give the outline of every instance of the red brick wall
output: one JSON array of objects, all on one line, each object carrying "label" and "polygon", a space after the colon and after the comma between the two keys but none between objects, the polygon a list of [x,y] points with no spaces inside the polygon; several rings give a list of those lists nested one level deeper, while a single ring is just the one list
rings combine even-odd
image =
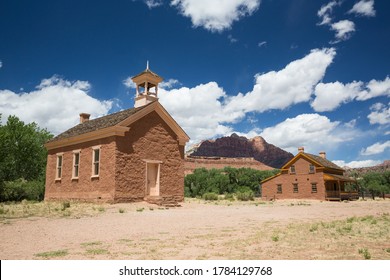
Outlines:
[{"label": "red brick wall", "polygon": [[[91,141],[86,143],[60,148],[49,151],[46,172],[46,179],[45,200],[66,199],[73,199],[91,201],[103,201],[114,202],[114,180],[113,176],[115,168],[115,152],[116,148],[115,137]],[[100,165],[99,178],[91,178],[92,174],[92,147],[101,145],[100,154]],[[79,179],[72,181],[73,159],[73,150],[80,150]],[[55,180],[56,176],[57,153],[63,153],[63,163],[61,180]]]},{"label": "red brick wall", "polygon": [[[294,163],[295,167],[295,174],[291,174],[289,169],[287,174],[282,174],[262,184],[262,198],[267,200],[274,199],[312,199],[325,200],[325,189],[322,171],[317,171],[313,174],[309,174],[309,165],[311,164],[304,159],[300,158]],[[317,193],[312,193],[312,183],[317,183]],[[293,192],[293,183],[298,183],[298,192],[296,193]],[[278,183],[282,185],[282,193],[277,193],[277,187]]]},{"label": "red brick wall", "polygon": [[116,163],[116,184],[115,201],[134,201],[143,199],[146,192],[146,162],[143,160],[154,160],[161,161],[160,170],[160,196],[173,196],[178,201],[182,201],[184,197],[184,166],[183,161],[184,147],[179,145],[176,135],[160,117],[157,113],[153,112],[131,125],[130,131],[123,137],[118,138],[117,160]]}]

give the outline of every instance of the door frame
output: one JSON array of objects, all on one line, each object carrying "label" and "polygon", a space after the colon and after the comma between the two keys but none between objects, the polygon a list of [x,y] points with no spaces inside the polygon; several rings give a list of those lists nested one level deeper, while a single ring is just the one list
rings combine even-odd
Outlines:
[{"label": "door frame", "polygon": [[156,160],[143,159],[143,160],[145,163],[145,196],[150,196],[150,191],[148,183],[148,174],[149,166],[152,165],[157,165],[156,168],[156,173],[157,171],[156,178],[156,187],[158,191],[158,195],[156,196],[160,196],[160,173],[162,161]]}]

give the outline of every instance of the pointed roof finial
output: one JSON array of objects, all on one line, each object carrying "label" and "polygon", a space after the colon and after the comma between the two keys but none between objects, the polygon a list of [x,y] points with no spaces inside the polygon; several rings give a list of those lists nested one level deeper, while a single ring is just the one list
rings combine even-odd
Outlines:
[{"label": "pointed roof finial", "polygon": [[146,70],[149,70],[149,60],[147,60]]}]

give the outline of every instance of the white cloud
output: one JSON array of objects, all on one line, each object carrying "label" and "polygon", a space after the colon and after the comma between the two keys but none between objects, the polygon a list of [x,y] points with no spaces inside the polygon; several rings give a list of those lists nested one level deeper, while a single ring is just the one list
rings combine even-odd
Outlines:
[{"label": "white cloud", "polygon": [[374,0],[362,0],[354,4],[352,9],[347,12],[349,13],[353,13],[359,16],[374,17],[376,13],[376,12],[374,8]]},{"label": "white cloud", "polygon": [[132,77],[129,77],[123,81],[123,83],[126,87],[134,89],[136,88],[136,84],[132,81]]},{"label": "white cloud", "polygon": [[311,106],[318,112],[331,111],[335,109],[343,103],[346,103],[354,100],[363,101],[380,96],[390,96],[390,78],[386,77],[383,81],[373,80],[367,83],[360,81],[355,81],[350,83],[344,84],[340,82],[326,83],[321,83],[317,84],[314,91],[315,99],[311,102]]},{"label": "white cloud", "polygon": [[387,107],[381,103],[377,103],[370,107],[371,112],[368,116],[368,117],[370,124],[376,124],[385,125],[390,124],[390,104],[389,102]]},{"label": "white cloud", "polygon": [[208,83],[199,85],[193,88],[182,87],[178,89],[166,90],[168,89],[160,89],[159,94],[160,102],[191,137],[191,143],[196,143],[201,140],[213,138],[217,136],[229,134],[233,129],[223,123],[231,123],[235,121],[237,116],[223,114],[224,106],[220,100],[225,98],[226,94],[222,88],[215,82]]},{"label": "white cloud", "polygon": [[350,38],[352,33],[355,31],[355,23],[349,20],[341,20],[337,22],[332,24],[331,25],[331,30],[333,30],[336,32],[335,36],[337,40],[332,43],[335,43],[346,40]]},{"label": "white cloud", "polygon": [[327,67],[331,64],[336,53],[333,48],[328,49],[315,49],[303,58],[294,61],[290,63],[283,69],[279,71],[273,71],[262,74],[257,74],[255,84],[252,91],[245,94],[240,93],[236,96],[227,99],[226,108],[227,113],[240,111],[245,112],[262,112],[273,109],[284,109],[294,104],[309,101],[315,85],[324,77]]},{"label": "white cloud", "polygon": [[113,102],[109,100],[103,101],[98,100],[88,95],[91,85],[85,81],[68,81],[53,75],[52,78],[42,80],[35,90],[30,92],[18,93],[8,90],[0,90],[0,110],[3,115],[3,122],[7,119],[9,115],[15,115],[26,123],[35,122],[42,128],[46,128],[54,134],[60,133],[77,124],[79,119],[79,113],[83,112],[90,113],[92,118],[104,115],[111,109]]},{"label": "white cloud", "polygon": [[386,77],[384,81],[378,81],[374,79],[369,82],[366,86],[367,90],[359,92],[357,99],[362,101],[370,99],[375,97],[382,96],[390,96],[390,78]]},{"label": "white cloud", "polygon": [[336,148],[339,143],[344,143],[353,140],[358,133],[355,129],[336,121],[333,122],[325,116],[317,114],[302,114],[292,118],[288,118],[284,121],[272,127],[265,128],[261,134],[261,135],[266,141],[295,154],[297,152],[297,148],[302,146],[305,147],[305,151],[315,153],[321,150],[328,150]]},{"label": "white cloud", "polygon": [[341,83],[337,81],[333,83],[320,83],[316,85],[314,93],[316,97],[311,104],[314,110],[318,112],[331,111],[335,109],[342,104],[353,100],[362,89],[363,83],[354,81],[354,82],[346,84]]},{"label": "white cloud", "polygon": [[2,68],[3,64],[1,60],[0,61],[0,68]]},{"label": "white cloud", "polygon": [[332,162],[341,167],[358,168],[365,167],[369,167],[377,165],[381,163],[381,161],[375,160],[366,160],[356,161],[346,162],[342,160],[334,160]]},{"label": "white cloud", "polygon": [[320,17],[321,21],[318,25],[328,25],[330,24],[332,20],[331,15],[333,11],[333,8],[340,5],[341,3],[341,1],[330,1],[328,4],[321,6],[320,10],[317,13],[318,17]]},{"label": "white cloud", "polygon": [[230,33],[228,36],[228,40],[232,43],[237,43],[238,41],[238,39],[234,38]]},{"label": "white cloud", "polygon": [[221,32],[226,29],[230,28],[234,21],[238,21],[242,17],[251,15],[259,8],[261,0],[215,0],[211,1],[207,0],[172,0],[171,5],[177,7],[183,15],[190,18],[194,27],[202,27],[213,32]]},{"label": "white cloud", "polygon": [[383,142],[384,143],[378,142],[366,148],[361,150],[361,155],[371,155],[380,154],[384,152],[385,150],[390,148],[390,139],[389,141]]},{"label": "white cloud", "polygon": [[144,2],[148,7],[150,9],[158,7],[162,5],[163,3],[163,1],[161,0],[144,0]]},{"label": "white cloud", "polygon": [[159,85],[160,88],[169,89],[179,85],[181,85],[181,83],[176,79],[170,79],[166,81],[162,81]]},{"label": "white cloud", "polygon": [[258,43],[258,47],[261,47],[266,46],[267,42],[268,41],[263,41]]}]

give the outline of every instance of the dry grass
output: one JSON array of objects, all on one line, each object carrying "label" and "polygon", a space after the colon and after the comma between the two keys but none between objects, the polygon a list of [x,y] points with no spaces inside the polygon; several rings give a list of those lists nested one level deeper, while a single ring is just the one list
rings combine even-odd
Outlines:
[{"label": "dry grass", "polygon": [[62,202],[41,202],[27,201],[25,200],[19,203],[0,203],[0,219],[3,223],[7,223],[7,220],[14,219],[33,217],[67,217],[78,218],[83,217],[94,216],[105,211],[105,207],[102,205],[98,205],[91,203],[69,202],[70,201]]}]

